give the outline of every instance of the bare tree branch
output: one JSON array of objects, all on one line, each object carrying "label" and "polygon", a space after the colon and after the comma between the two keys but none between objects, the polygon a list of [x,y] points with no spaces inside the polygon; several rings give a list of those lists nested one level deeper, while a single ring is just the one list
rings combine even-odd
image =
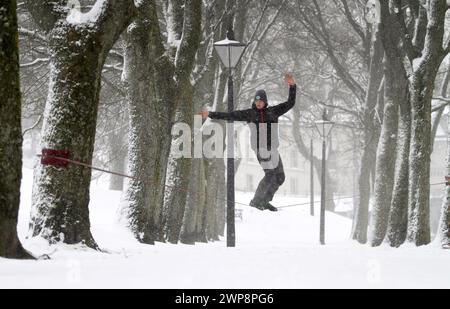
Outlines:
[{"label": "bare tree branch", "polygon": [[344,9],[344,13],[349,23],[357,34],[358,34],[363,42],[365,42],[367,39],[365,34],[362,28],[356,21],[353,17],[353,16],[348,6],[347,0],[340,0],[340,1],[342,4]]}]

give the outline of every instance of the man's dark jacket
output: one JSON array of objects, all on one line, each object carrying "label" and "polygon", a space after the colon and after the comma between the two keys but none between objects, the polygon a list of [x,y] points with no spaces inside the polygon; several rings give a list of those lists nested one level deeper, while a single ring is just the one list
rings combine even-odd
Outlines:
[{"label": "man's dark jacket", "polygon": [[[230,113],[218,112],[210,112],[208,116],[212,119],[217,119],[239,121],[244,121],[255,124],[255,130],[251,129],[251,145],[253,150],[259,155],[261,148],[266,148],[266,150],[277,149],[279,145],[278,134],[278,125],[271,126],[272,123],[278,123],[278,118],[290,110],[295,105],[296,97],[296,85],[294,85],[289,87],[289,96],[287,102],[282,103],[275,106],[268,106],[267,100],[265,100],[266,105],[263,109],[258,110],[254,102],[251,109],[235,111]],[[263,137],[266,132],[267,140]],[[267,148],[263,146],[267,144]]]}]

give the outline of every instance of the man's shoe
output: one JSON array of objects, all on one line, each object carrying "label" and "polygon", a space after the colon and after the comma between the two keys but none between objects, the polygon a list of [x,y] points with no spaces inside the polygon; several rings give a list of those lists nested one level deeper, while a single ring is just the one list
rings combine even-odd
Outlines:
[{"label": "man's shoe", "polygon": [[271,204],[269,203],[268,202],[265,206],[265,209],[267,209],[274,212],[278,211],[278,209]]},{"label": "man's shoe", "polygon": [[251,200],[250,205],[251,206],[256,208],[260,210],[264,210],[267,209],[264,204],[260,203],[254,202],[254,200]]}]

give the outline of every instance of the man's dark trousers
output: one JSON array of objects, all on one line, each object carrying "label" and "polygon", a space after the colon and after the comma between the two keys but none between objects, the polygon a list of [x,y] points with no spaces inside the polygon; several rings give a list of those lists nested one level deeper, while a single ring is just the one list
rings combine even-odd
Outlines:
[{"label": "man's dark trousers", "polygon": [[[253,199],[253,203],[263,205],[265,205],[271,201],[272,201],[274,195],[279,188],[285,181],[285,175],[283,166],[281,158],[278,152],[272,155],[278,156],[278,159],[271,163],[263,159],[258,156],[258,161],[263,168],[265,175],[260,182],[256,191]],[[272,167],[277,163],[276,167]]]}]

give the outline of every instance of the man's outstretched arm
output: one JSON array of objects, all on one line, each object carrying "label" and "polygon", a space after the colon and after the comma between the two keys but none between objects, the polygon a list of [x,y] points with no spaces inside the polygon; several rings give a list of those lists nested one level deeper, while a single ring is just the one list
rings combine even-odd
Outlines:
[{"label": "man's outstretched arm", "polygon": [[287,102],[285,102],[275,106],[272,108],[274,112],[277,116],[280,116],[284,114],[290,110],[295,104],[296,98],[296,84],[294,79],[292,75],[288,74],[286,74],[285,79],[286,82],[289,86],[289,96]]},{"label": "man's outstretched arm", "polygon": [[249,110],[243,110],[239,111],[234,111],[230,113],[222,112],[214,112],[202,111],[201,114],[203,118],[207,118],[208,117],[212,119],[222,120],[243,121],[248,121],[249,115]]}]

